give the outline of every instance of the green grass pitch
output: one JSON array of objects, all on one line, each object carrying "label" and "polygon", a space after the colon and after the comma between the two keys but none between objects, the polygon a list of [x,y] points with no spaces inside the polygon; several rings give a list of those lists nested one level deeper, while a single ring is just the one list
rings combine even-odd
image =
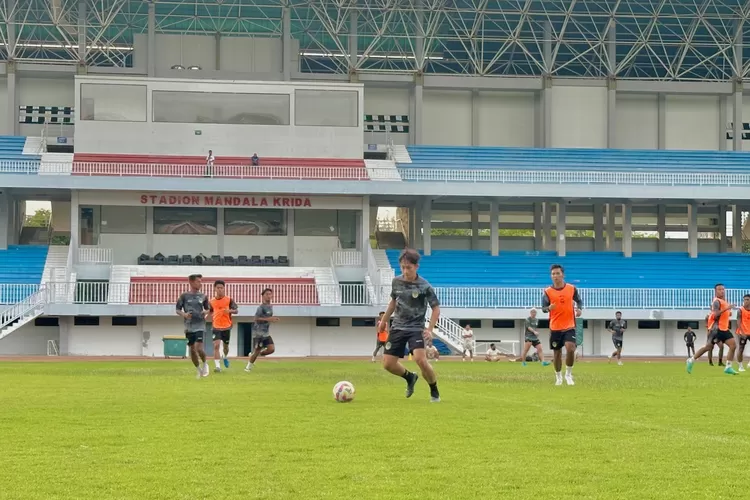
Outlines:
[{"label": "green grass pitch", "polygon": [[[619,499],[750,498],[749,462],[750,430],[747,425],[750,372],[731,377],[701,361],[688,376],[683,364],[672,362],[628,362],[623,366],[582,362],[575,367],[576,387],[555,387],[553,371],[536,365],[440,362],[436,365],[443,402],[430,405],[428,387],[421,378],[412,399],[404,399],[404,382],[367,361],[260,360],[252,374],[243,373],[240,359],[226,372],[197,381],[189,361],[0,363],[0,435],[3,445],[0,472],[0,498],[27,499],[409,499]],[[354,403],[336,403],[331,396],[334,383],[349,379],[357,389]]]}]

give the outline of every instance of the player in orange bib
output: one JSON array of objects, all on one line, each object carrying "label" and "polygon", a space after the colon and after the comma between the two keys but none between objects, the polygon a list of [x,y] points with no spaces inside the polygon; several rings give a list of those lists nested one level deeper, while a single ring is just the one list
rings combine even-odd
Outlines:
[{"label": "player in orange bib", "polygon": [[384,349],[388,339],[388,329],[387,325],[385,331],[379,331],[379,324],[385,312],[381,311],[379,314],[378,319],[376,325],[376,331],[377,336],[376,341],[376,347],[373,353],[372,358],[372,362],[375,362],[378,354],[381,348]]},{"label": "player in orange bib", "polygon": [[[736,331],[738,339],[738,353],[737,357],[739,368],[738,367],[739,372],[743,372],[746,370],[743,366],[744,350],[747,342],[750,337],[750,294],[745,294],[743,297],[743,306],[737,309],[737,327]],[[750,368],[750,363],[748,363],[748,367]]]},{"label": "player in orange bib", "polygon": [[[736,345],[734,338],[730,330],[730,322],[731,312],[736,306],[728,303],[725,299],[725,288],[723,284],[715,284],[715,297],[712,303],[712,313],[709,323],[711,332],[716,332],[715,337],[717,342],[722,342],[728,347],[728,351],[726,367],[724,373],[732,375],[739,374],[732,367]],[[707,352],[713,349],[713,345],[709,344],[703,347],[693,356],[687,359],[686,367],[688,374],[692,372],[694,362]]]},{"label": "player in orange bib", "polygon": [[208,302],[210,307],[209,312],[212,318],[213,345],[214,349],[215,372],[221,372],[220,362],[222,357],[225,368],[229,367],[228,353],[232,326],[232,315],[237,314],[238,308],[234,300],[225,295],[225,281],[217,280],[214,285],[214,289],[215,297]]},{"label": "player in orange bib", "polygon": [[561,371],[562,365],[562,347],[566,348],[566,367],[565,380],[568,385],[575,385],[572,373],[572,369],[575,359],[576,347],[576,318],[581,316],[582,308],[582,303],[576,286],[565,283],[564,278],[564,268],[558,264],[553,264],[550,269],[553,285],[545,289],[542,298],[542,310],[549,313],[550,346],[553,351],[553,359],[556,376],[556,385],[563,385],[563,379]]}]

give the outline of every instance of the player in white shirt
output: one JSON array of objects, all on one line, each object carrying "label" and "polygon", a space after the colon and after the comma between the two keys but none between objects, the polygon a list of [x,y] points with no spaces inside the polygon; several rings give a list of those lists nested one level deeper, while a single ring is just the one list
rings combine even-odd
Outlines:
[{"label": "player in white shirt", "polygon": [[492,343],[486,353],[485,360],[491,362],[495,362],[499,361],[501,356],[501,352],[497,349],[496,348],[494,343]]},{"label": "player in white shirt", "polygon": [[435,346],[431,344],[425,348],[427,358],[430,360],[438,361],[440,355],[438,350]]},{"label": "player in white shirt", "polygon": [[463,347],[464,351],[462,360],[465,361],[467,353],[469,353],[472,363],[474,359],[474,353],[475,347],[473,330],[471,329],[469,324],[466,324],[462,337]]}]

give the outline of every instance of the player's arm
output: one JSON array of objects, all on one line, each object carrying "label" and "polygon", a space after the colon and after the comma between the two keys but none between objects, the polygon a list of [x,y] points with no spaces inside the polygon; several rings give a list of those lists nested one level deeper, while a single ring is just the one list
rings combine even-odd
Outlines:
[{"label": "player's arm", "polygon": [[205,297],[202,306],[204,311],[207,312],[213,311],[212,310],[212,308],[210,302],[207,297]]},{"label": "player's arm", "polygon": [[572,300],[576,305],[576,317],[580,317],[581,314],[583,309],[583,303],[580,297],[579,291],[577,287],[574,287],[574,292]]},{"label": "player's arm", "polygon": [[181,317],[185,319],[189,319],[193,316],[192,315],[191,313],[186,313],[184,310],[185,304],[185,300],[184,295],[180,295],[176,304],[176,314]]},{"label": "player's arm", "polygon": [[[425,298],[432,311],[431,312],[428,329],[430,333],[432,333],[440,315],[440,303],[434,290],[431,285],[426,289]],[[471,334],[473,335],[473,330]]]},{"label": "player's arm", "polygon": [[388,325],[391,317],[394,311],[396,306],[396,302],[395,298],[391,298],[391,299],[378,326],[378,332],[387,331]]},{"label": "player's arm", "polygon": [[233,315],[239,314],[238,313],[238,307],[234,300],[232,299],[230,299],[229,307],[229,311],[228,312]]},{"label": "player's arm", "polygon": [[610,333],[615,334],[614,330],[613,329],[613,321],[610,321],[608,324],[607,329]]},{"label": "player's arm", "polygon": [[742,324],[742,310],[738,308],[736,317],[737,325],[737,334],[741,335],[745,335],[747,334],[743,331]]},{"label": "player's arm", "polygon": [[548,295],[545,290],[543,293],[542,300],[542,306],[541,308],[544,313],[549,313],[553,308]]}]

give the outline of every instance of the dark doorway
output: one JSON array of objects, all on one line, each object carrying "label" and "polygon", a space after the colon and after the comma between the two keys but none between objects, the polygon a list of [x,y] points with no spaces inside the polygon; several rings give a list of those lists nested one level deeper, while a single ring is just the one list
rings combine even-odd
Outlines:
[{"label": "dark doorway", "polygon": [[252,347],[252,323],[238,323],[238,343],[239,355],[242,357],[246,357],[250,354]]}]

